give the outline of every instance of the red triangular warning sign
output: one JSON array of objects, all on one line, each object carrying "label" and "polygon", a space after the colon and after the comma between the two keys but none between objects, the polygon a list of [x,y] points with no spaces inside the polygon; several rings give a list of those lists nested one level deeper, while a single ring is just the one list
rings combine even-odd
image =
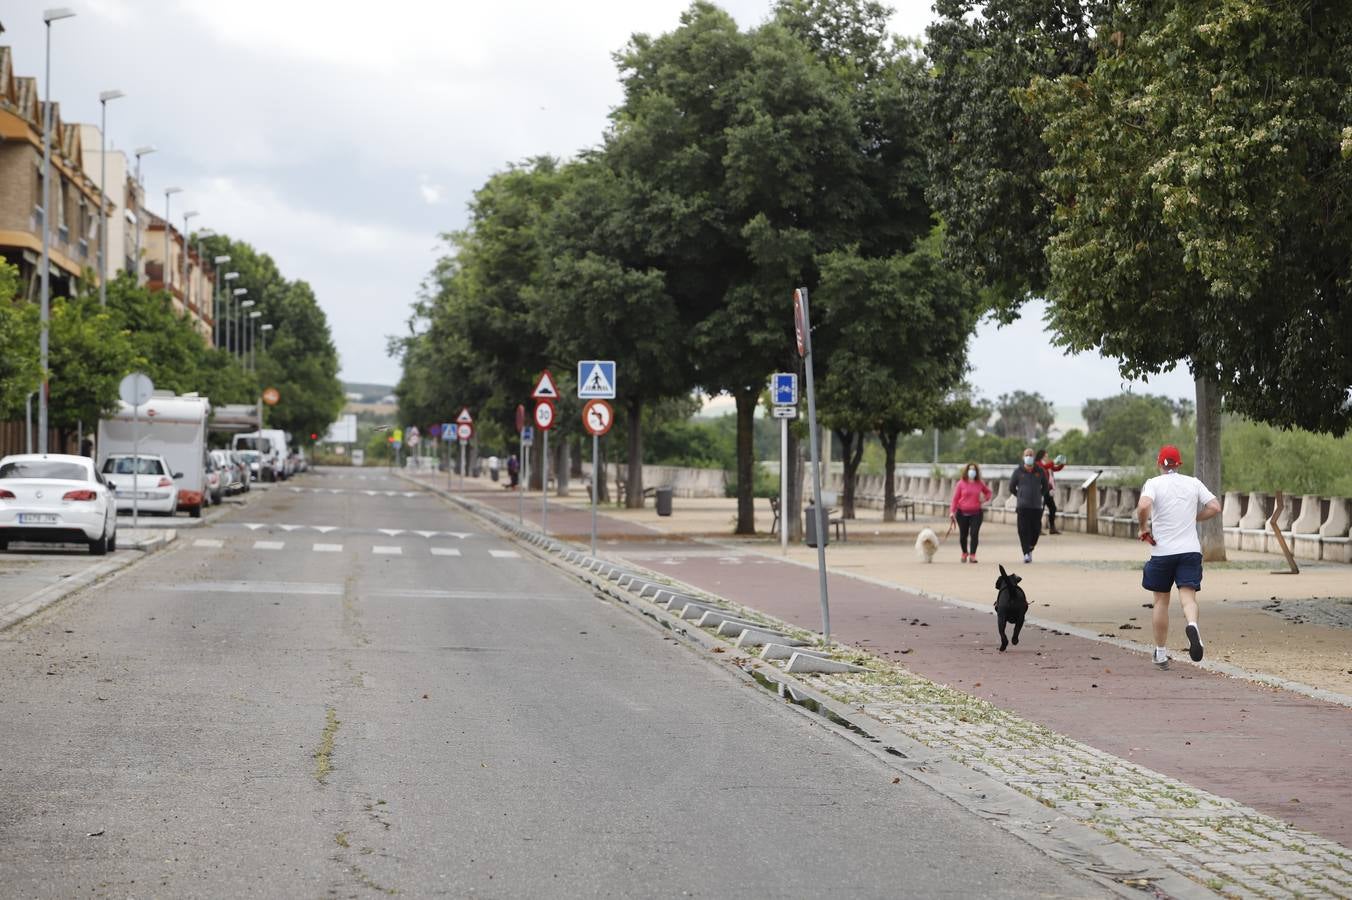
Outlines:
[{"label": "red triangular warning sign", "polygon": [[536,399],[546,399],[555,400],[560,397],[551,373],[546,369],[541,374],[534,389],[532,396]]},{"label": "red triangular warning sign", "polygon": [[456,422],[460,424],[473,424],[473,419],[467,407],[463,407],[457,416]]}]

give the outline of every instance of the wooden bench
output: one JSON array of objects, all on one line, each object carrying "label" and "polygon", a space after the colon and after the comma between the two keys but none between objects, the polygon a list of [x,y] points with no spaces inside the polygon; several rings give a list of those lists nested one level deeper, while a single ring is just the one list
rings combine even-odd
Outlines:
[{"label": "wooden bench", "polygon": [[778,534],[780,527],[781,514],[780,503],[780,498],[771,496],[769,499],[771,510],[773,514],[773,518],[770,530],[770,534]]}]

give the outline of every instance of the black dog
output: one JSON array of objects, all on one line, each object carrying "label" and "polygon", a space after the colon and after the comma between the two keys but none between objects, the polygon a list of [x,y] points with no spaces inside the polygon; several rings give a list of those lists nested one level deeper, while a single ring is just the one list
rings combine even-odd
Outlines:
[{"label": "black dog", "polygon": [[1017,646],[1028,608],[1027,599],[1024,590],[1018,586],[1022,579],[1019,575],[1007,573],[1002,565],[999,568],[1001,574],[996,580],[995,585],[998,590],[997,598],[994,605],[1001,642],[1000,651],[1004,652],[1011,641],[1005,637],[1006,623],[1013,623],[1014,629],[1011,642]]}]

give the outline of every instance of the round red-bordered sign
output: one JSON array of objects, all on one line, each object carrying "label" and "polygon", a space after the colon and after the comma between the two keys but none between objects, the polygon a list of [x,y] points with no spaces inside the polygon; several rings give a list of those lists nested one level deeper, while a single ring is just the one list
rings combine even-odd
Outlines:
[{"label": "round red-bordered sign", "polygon": [[800,356],[805,356],[806,349],[805,338],[805,331],[802,304],[802,289],[795,289],[793,293],[794,315],[794,324],[797,350]]},{"label": "round red-bordered sign", "polygon": [[461,423],[456,426],[456,435],[459,440],[463,442],[468,442],[473,436],[473,425],[468,423]]},{"label": "round red-bordered sign", "polygon": [[515,420],[516,430],[518,433],[522,431],[526,424],[526,411],[523,404],[519,404],[516,409]]},{"label": "round red-bordered sign", "polygon": [[550,430],[555,420],[555,408],[552,402],[545,400],[541,400],[536,405],[534,409],[533,418],[536,426],[542,431]]},{"label": "round red-bordered sign", "polygon": [[604,436],[611,428],[614,421],[613,410],[609,403],[602,399],[592,399],[584,407],[582,413],[583,424],[588,433],[594,436]]}]

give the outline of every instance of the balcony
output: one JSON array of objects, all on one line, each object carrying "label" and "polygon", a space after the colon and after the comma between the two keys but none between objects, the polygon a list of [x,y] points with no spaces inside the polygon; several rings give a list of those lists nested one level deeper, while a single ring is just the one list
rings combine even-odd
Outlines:
[{"label": "balcony", "polygon": [[82,238],[77,245],[76,251],[77,255],[80,260],[87,260],[89,256],[88,242]]}]

